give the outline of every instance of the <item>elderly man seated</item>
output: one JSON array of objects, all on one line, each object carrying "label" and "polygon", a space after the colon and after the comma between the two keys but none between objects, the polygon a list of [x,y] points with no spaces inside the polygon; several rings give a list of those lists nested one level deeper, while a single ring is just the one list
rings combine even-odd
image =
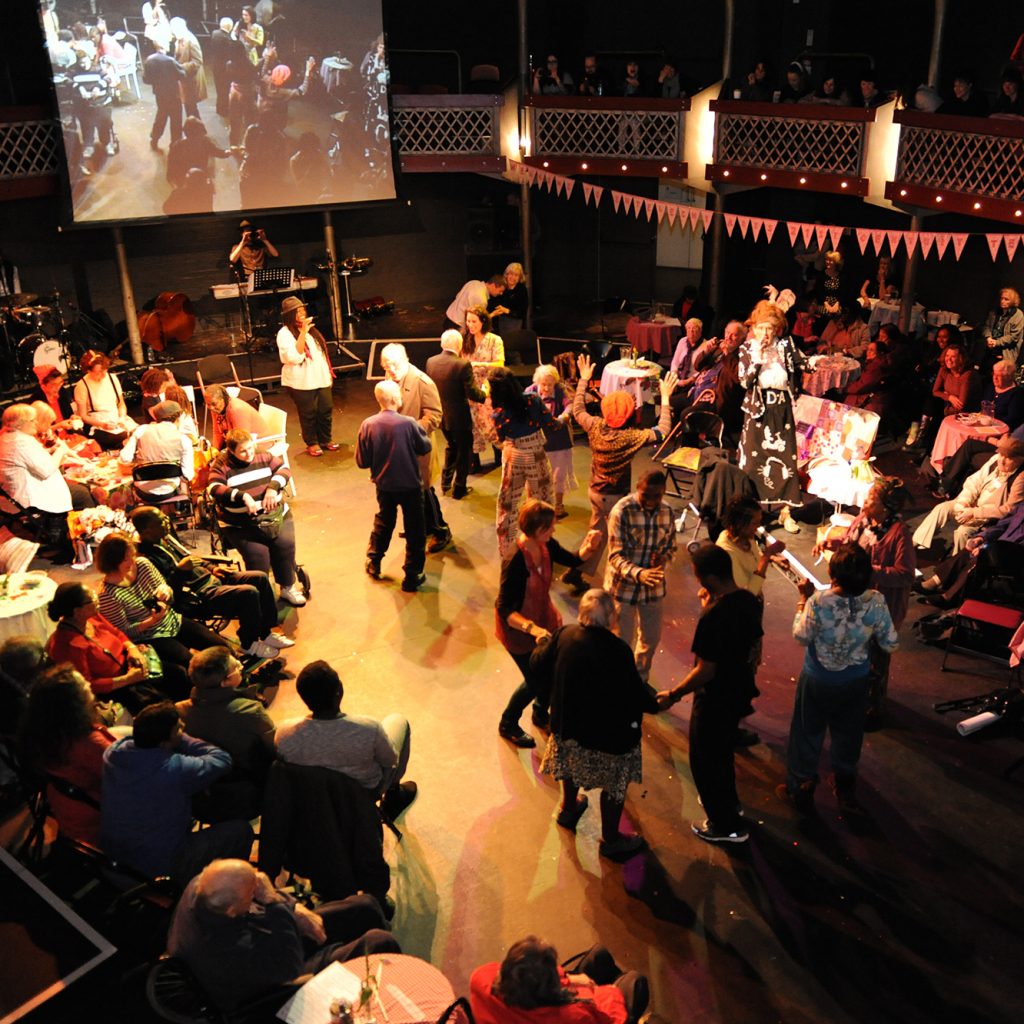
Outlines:
[{"label": "elderly man seated", "polygon": [[157,462],[175,463],[181,468],[181,476],[149,480],[136,480],[135,487],[140,493],[158,498],[173,494],[181,488],[182,479],[191,480],[194,475],[194,446],[192,440],[178,428],[178,424],[183,412],[182,407],[175,401],[162,401],[151,408],[150,413],[154,422],[144,424],[136,429],[129,438],[121,451],[120,458],[123,463],[139,465]]},{"label": "elderly man seated", "polygon": [[359,894],[340,901],[321,904],[315,913],[276,888],[268,877],[245,860],[222,859],[211,862],[187,885],[177,905],[168,935],[167,952],[184,960],[212,1000],[225,1012],[309,973],[317,973],[332,962],[342,962],[373,953],[400,953],[400,945],[385,928],[384,916],[373,896]]},{"label": "elderly man seated", "polygon": [[915,547],[929,549],[937,536],[944,536],[949,528],[953,528],[953,555],[963,550],[970,538],[995,521],[1009,514],[1024,497],[1024,475],[1020,472],[1024,464],[1024,443],[1006,436],[996,445],[996,452],[982,468],[968,477],[960,494],[954,499],[942,502],[933,508],[918,527],[913,536]]}]

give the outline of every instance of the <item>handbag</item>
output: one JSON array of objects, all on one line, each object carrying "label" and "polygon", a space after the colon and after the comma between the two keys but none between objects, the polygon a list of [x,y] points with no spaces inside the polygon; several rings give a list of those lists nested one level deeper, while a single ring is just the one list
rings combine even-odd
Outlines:
[{"label": "handbag", "polygon": [[261,511],[255,518],[256,526],[264,536],[271,540],[277,539],[285,517],[284,507],[283,503],[271,511]]}]

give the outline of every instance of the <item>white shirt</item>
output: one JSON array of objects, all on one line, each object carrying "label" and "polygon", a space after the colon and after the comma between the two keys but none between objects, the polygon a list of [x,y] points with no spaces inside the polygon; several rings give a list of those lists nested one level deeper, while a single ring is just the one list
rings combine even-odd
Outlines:
[{"label": "white shirt", "polygon": [[326,355],[320,345],[315,339],[307,337],[306,354],[299,353],[297,346],[297,338],[287,326],[283,326],[278,332],[277,341],[279,356],[282,363],[281,386],[302,390],[313,390],[332,386],[332,378]]},{"label": "white shirt", "polygon": [[48,453],[36,437],[16,430],[0,432],[0,481],[10,497],[24,507],[54,513],[66,513],[72,509],[72,500],[68,485],[60,473],[58,458]]},{"label": "white shirt", "polygon": [[[181,467],[181,475],[190,481],[194,475],[194,447],[192,442],[172,421],[145,423],[133,433],[124,446],[120,454],[120,459],[124,464],[158,462],[174,462]],[[180,484],[180,477],[147,481],[136,481],[134,486],[141,492],[158,496],[173,494]]]},{"label": "white shirt", "polygon": [[465,323],[467,311],[476,306],[487,306],[489,295],[486,284],[479,280],[471,280],[464,284],[445,313],[448,319],[462,327]]}]

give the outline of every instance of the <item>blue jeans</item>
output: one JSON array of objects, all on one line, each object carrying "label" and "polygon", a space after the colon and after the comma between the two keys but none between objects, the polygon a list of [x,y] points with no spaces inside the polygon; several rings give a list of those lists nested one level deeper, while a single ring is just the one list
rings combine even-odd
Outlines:
[{"label": "blue jeans", "polygon": [[830,757],[832,769],[839,784],[851,783],[855,777],[863,739],[865,718],[868,700],[869,678],[867,674],[845,682],[826,681],[803,670],[798,680],[787,754],[788,777],[787,786],[793,791],[804,781],[818,782],[818,765],[826,730],[830,733]]}]

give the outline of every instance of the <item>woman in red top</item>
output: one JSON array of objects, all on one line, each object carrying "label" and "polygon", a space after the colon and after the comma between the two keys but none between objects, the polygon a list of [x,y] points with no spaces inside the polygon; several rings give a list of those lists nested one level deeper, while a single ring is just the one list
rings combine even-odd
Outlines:
[{"label": "woman in red top", "polygon": [[649,999],[647,978],[635,972],[623,973],[605,948],[595,945],[576,965],[577,973],[568,974],[558,965],[556,948],[534,936],[529,936],[512,945],[503,962],[483,965],[474,971],[470,981],[470,1002],[477,1024],[633,1024],[646,1010]]},{"label": "woman in red top", "polygon": [[207,406],[212,414],[214,435],[212,444],[218,451],[223,448],[226,434],[231,430],[236,429],[244,430],[256,437],[268,435],[270,430],[260,413],[247,402],[239,398],[231,397],[224,385],[210,385],[205,388],[203,394]]},{"label": "woman in red top", "polygon": [[[69,837],[98,845],[100,824],[100,802],[104,752],[116,738],[98,722],[92,691],[84,678],[68,664],[49,669],[42,675],[30,691],[26,716],[22,726],[21,739],[25,762],[48,779],[47,800],[61,832]],[[57,789],[51,778],[62,780],[68,785]]]},{"label": "woman in red top", "polygon": [[137,689],[148,677],[148,656],[98,611],[95,592],[85,584],[68,582],[59,585],[48,607],[48,615],[58,624],[47,645],[47,651],[54,664],[69,663],[86,679],[95,695],[115,699],[121,703],[134,715],[145,704],[162,697],[149,686]]}]

